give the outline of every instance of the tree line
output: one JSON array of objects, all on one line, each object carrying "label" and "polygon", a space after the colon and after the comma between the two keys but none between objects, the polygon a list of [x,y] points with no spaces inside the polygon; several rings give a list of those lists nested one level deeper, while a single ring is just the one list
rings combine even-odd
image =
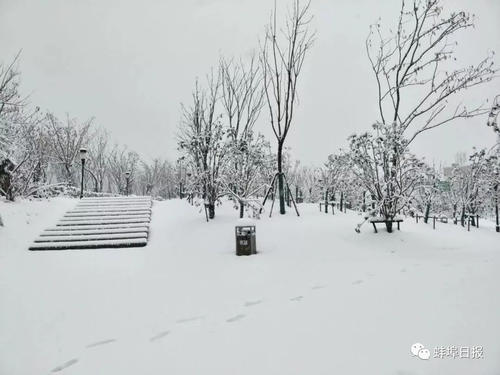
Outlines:
[{"label": "tree line", "polygon": [[19,54],[8,64],[0,64],[0,194],[13,201],[16,197],[45,197],[64,193],[78,197],[82,166],[79,149],[84,148],[88,150],[84,175],[86,194],[124,194],[126,182],[125,172],[130,172],[130,192],[164,198],[171,198],[177,195],[176,189],[178,177],[176,166],[167,160],[159,158],[149,161],[142,160],[137,153],[127,147],[113,143],[110,136],[103,127],[97,126],[94,117],[82,121],[67,114],[63,119],[50,112],[43,112],[29,103],[29,98],[22,96],[20,88]]},{"label": "tree line", "polygon": [[[498,219],[499,152],[498,129],[499,97],[475,106],[462,104],[464,92],[492,82],[498,71],[493,62],[493,52],[469,66],[458,67],[456,53],[457,35],[474,27],[474,18],[464,11],[445,12],[440,0],[402,0],[399,15],[392,27],[384,26],[380,20],[370,27],[365,47],[376,87],[378,117],[367,131],[349,136],[344,148],[332,153],[321,167],[308,167],[293,159],[285,142],[295,118],[301,72],[315,37],[311,27],[311,4],[293,0],[285,17],[280,18],[275,5],[256,51],[248,58],[221,58],[203,79],[196,79],[190,101],[181,105],[181,118],[177,135],[179,158],[173,163],[161,158],[146,163],[134,152],[122,146],[112,145],[105,130],[96,126],[94,119],[80,121],[69,116],[62,119],[33,107],[19,93],[18,55],[10,65],[0,65],[0,193],[13,200],[15,196],[41,196],[59,186],[74,187],[80,176],[78,153],[83,144],[90,149],[85,175],[86,186],[96,193],[124,193],[126,171],[130,172],[132,189],[136,193],[168,198],[188,197],[191,202],[205,206],[210,219],[214,218],[217,205],[223,195],[232,200],[241,217],[260,214],[267,197],[278,198],[281,215],[296,201],[336,201],[342,208],[349,206],[384,219],[388,232],[392,231],[392,221],[400,214],[422,212],[426,219],[433,214],[447,212],[463,224],[467,216],[495,211]],[[478,116],[489,116],[485,123],[493,129],[492,137],[498,137],[494,148],[471,150],[469,158],[462,158],[444,172],[411,153],[411,146],[421,135],[439,127]],[[274,146],[254,127],[259,118],[265,118],[274,135]]]}]

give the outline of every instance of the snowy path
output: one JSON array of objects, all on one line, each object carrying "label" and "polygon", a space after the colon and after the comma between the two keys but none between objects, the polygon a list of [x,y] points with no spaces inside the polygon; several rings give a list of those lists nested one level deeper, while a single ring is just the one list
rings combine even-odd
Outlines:
[{"label": "snowy path", "polygon": [[[19,203],[17,212],[6,204],[2,207],[7,225],[0,234],[7,247],[1,247],[0,257],[4,270],[0,275],[0,332],[0,374],[87,374],[91,373],[146,374],[353,374],[497,374],[500,368],[500,292],[498,235],[486,226],[470,232],[452,225],[442,225],[438,229],[406,220],[400,232],[375,234],[367,226],[359,236],[353,230],[360,217],[352,213],[331,215],[319,213],[316,206],[301,205],[301,218],[292,215],[264,218],[257,223],[258,256],[236,257],[234,253],[234,228],[236,212],[228,206],[218,208],[216,222],[205,223],[203,215],[183,201],[156,202],[147,252],[129,249],[118,252],[95,251],[77,252],[29,252],[25,250],[28,238],[20,239],[10,225],[23,229],[27,237],[32,236],[53,216],[62,214],[71,204],[65,200],[51,202]],[[424,362],[410,355],[410,345],[419,341],[428,347],[478,345],[484,346],[484,359],[433,359]]]},{"label": "snowy path", "polygon": [[[84,198],[80,200],[74,209],[69,211],[60,219],[55,228],[49,228],[40,235],[28,249],[32,250],[63,250],[86,249],[138,247],[146,246],[148,241],[149,225],[151,218],[151,209],[152,201],[150,197],[117,197],[115,198]],[[140,225],[141,230],[137,232],[136,227],[128,227],[133,224]]]}]

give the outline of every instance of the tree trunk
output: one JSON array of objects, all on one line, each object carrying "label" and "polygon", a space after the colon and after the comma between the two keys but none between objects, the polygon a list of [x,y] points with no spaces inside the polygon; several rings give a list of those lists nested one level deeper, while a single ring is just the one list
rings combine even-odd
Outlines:
[{"label": "tree trunk", "polygon": [[278,148],[277,163],[278,161],[278,189],[280,208],[280,214],[286,214],[285,203],[284,179],[283,175],[282,170],[282,157],[283,145],[283,141],[279,141]]},{"label": "tree trunk", "polygon": [[386,221],[385,223],[387,231],[387,232],[392,233],[393,222],[391,221]]},{"label": "tree trunk", "polygon": [[471,215],[470,219],[469,219],[471,223],[472,226],[476,226],[476,224],[475,215]]},{"label": "tree trunk", "polygon": [[15,199],[14,186],[12,185],[12,181],[10,177],[10,175],[7,181],[8,185],[8,188],[6,192],[6,197],[8,200],[13,202]]},{"label": "tree trunk", "polygon": [[215,204],[213,203],[209,203],[208,205],[208,209],[209,219],[214,219],[215,215]]},{"label": "tree trunk", "polygon": [[328,213],[328,197],[329,189],[327,188],[325,192],[325,213]]},{"label": "tree trunk", "polygon": [[500,227],[499,214],[498,195],[498,184],[495,184],[494,188],[495,196],[495,208],[496,226],[496,232],[500,232]]},{"label": "tree trunk", "polygon": [[344,194],[345,193],[341,192],[340,199],[340,209],[341,213],[343,211],[344,203]]},{"label": "tree trunk", "polygon": [[239,208],[240,216],[238,217],[243,218],[244,216],[244,203],[241,201],[239,201]]},{"label": "tree trunk", "polygon": [[65,164],[65,169],[66,179],[69,186],[74,186],[73,174],[71,170],[71,165]]},{"label": "tree trunk", "polygon": [[461,226],[465,226],[465,205],[462,206],[461,217]]},{"label": "tree trunk", "polygon": [[426,208],[424,216],[424,223],[426,223],[427,225],[428,221],[430,212],[431,203],[430,202],[426,204]]}]

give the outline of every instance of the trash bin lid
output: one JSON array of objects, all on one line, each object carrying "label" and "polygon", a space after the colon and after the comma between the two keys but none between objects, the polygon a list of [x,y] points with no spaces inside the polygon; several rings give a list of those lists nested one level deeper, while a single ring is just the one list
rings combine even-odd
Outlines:
[{"label": "trash bin lid", "polygon": [[249,218],[240,218],[242,219],[238,219],[236,223],[236,226],[240,226],[244,227],[251,226],[256,226],[256,224],[254,220]]}]

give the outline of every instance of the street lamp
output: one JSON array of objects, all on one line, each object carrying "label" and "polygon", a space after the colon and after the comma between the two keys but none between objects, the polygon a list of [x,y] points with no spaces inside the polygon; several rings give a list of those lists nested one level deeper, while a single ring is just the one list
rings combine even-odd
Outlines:
[{"label": "street lamp", "polygon": [[182,199],[183,197],[183,193],[182,170],[182,165],[185,158],[186,157],[182,156],[177,161],[179,168],[179,198]]},{"label": "street lamp", "polygon": [[80,148],[80,156],[82,169],[81,172],[81,186],[80,199],[83,198],[84,184],[84,174],[86,157],[87,153],[87,149],[85,148]]},{"label": "street lamp", "polygon": [[129,192],[129,184],[130,176],[131,172],[130,171],[126,171],[128,172],[125,172],[126,180],[126,196],[128,196]]},{"label": "street lamp", "polygon": [[[193,192],[189,190],[187,192],[187,196],[188,202],[192,203],[193,196]],[[191,174],[192,173],[188,172],[186,174],[186,180],[185,185],[188,186],[189,186],[189,180],[191,176]]]}]

